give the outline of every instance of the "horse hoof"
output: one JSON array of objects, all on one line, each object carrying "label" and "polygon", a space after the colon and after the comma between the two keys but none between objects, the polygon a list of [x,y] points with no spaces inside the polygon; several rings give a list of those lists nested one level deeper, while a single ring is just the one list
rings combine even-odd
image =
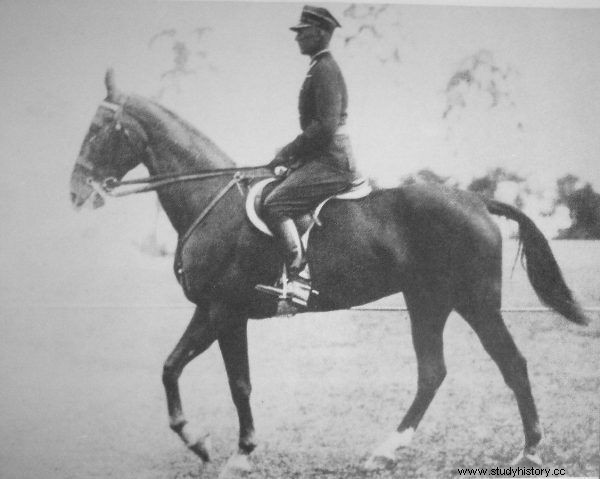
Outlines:
[{"label": "horse hoof", "polygon": [[209,462],[210,460],[211,440],[209,434],[204,436],[200,437],[194,442],[188,445],[188,448],[193,452],[200,457],[203,462]]},{"label": "horse hoof", "polygon": [[516,458],[512,461],[511,466],[526,468],[534,467],[538,468],[542,466],[542,462],[541,458],[538,454],[534,453],[526,453],[522,451]]},{"label": "horse hoof", "polygon": [[383,442],[372,452],[370,458],[365,462],[364,469],[367,470],[372,470],[391,469],[396,463],[396,452],[401,448],[405,448],[409,446],[412,440],[415,431],[412,427],[399,432],[395,431],[389,435],[387,439]]},{"label": "horse hoof", "polygon": [[378,455],[373,455],[367,459],[364,464],[363,469],[368,472],[388,469],[392,469],[396,464],[396,460],[390,457]]},{"label": "horse hoof", "polygon": [[217,479],[225,479],[236,478],[252,472],[254,467],[247,454],[237,453],[230,457],[219,475]]},{"label": "horse hoof", "polygon": [[279,300],[277,307],[276,316],[279,317],[285,316],[286,317],[290,317],[294,316],[302,310],[297,306],[286,300]]}]

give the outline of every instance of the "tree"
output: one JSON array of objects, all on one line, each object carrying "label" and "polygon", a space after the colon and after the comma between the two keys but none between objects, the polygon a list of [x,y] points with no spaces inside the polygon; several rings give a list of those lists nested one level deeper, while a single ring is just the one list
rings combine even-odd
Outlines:
[{"label": "tree", "polygon": [[[521,137],[525,128],[519,112],[515,92],[517,91],[515,82],[519,74],[509,63],[497,59],[492,51],[485,49],[480,49],[460,60],[450,75],[444,90],[445,104],[441,109],[441,117],[446,125],[447,139],[454,151],[454,156],[483,157],[495,145],[497,149],[516,148],[521,144]],[[510,155],[519,156],[514,150]],[[501,160],[496,157],[494,161]]]},{"label": "tree", "polygon": [[208,53],[204,47],[205,36],[211,29],[207,27],[199,27],[187,32],[182,32],[175,28],[165,29],[152,36],[148,43],[148,47],[155,51],[163,46],[169,48],[168,59],[169,65],[161,72],[159,80],[160,84],[157,92],[153,97],[160,101],[169,89],[174,89],[177,95],[182,93],[181,83],[186,77],[196,75],[198,70],[207,67],[211,69],[215,69],[208,61]]},{"label": "tree", "polygon": [[[165,29],[152,36],[148,42],[148,48],[159,54],[161,48],[167,48],[166,60],[167,64],[160,73],[158,88],[152,99],[159,101],[164,101],[167,94],[171,91],[178,96],[184,93],[184,82],[186,78],[196,75],[198,70],[206,68],[214,70],[204,45],[205,36],[210,31],[210,27],[198,27],[189,31],[181,31],[175,28]],[[153,224],[148,232],[138,245],[141,250],[153,256],[164,256],[174,253],[173,238],[161,238],[166,216],[157,197],[155,203],[155,214]]]},{"label": "tree", "polygon": [[495,108],[505,103],[511,106],[516,106],[510,94],[511,87],[510,82],[515,72],[510,66],[500,67],[495,60],[493,53],[488,50],[482,49],[464,59],[448,82],[445,89],[447,105],[442,117],[446,119],[454,110],[466,108],[470,104],[482,101],[490,109]]},{"label": "tree", "polygon": [[399,41],[402,35],[400,16],[400,9],[395,5],[367,4],[359,4],[353,3],[343,11],[344,23],[343,43],[346,48],[355,48],[366,47],[382,65],[391,64],[389,65],[399,64],[401,57]]},{"label": "tree", "polygon": [[467,188],[470,191],[476,192],[482,195],[490,198],[494,198],[497,191],[498,187],[501,182],[512,182],[521,186],[520,190],[515,199],[515,204],[518,208],[523,206],[523,193],[529,193],[525,178],[515,173],[506,170],[503,168],[499,167],[487,172],[484,176],[473,179]]},{"label": "tree", "polygon": [[596,193],[591,185],[587,182],[583,187],[577,188],[580,178],[569,174],[557,180],[557,190],[558,196],[554,206],[565,205],[569,210],[569,215],[572,221],[571,226],[565,229],[560,230],[556,239],[600,239],[600,194]]},{"label": "tree", "polygon": [[573,194],[577,190],[577,186],[579,182],[579,179],[576,175],[568,174],[563,177],[559,178],[556,182],[557,188],[557,199],[554,205],[565,205],[568,201],[569,196]]},{"label": "tree", "polygon": [[450,177],[446,176],[441,176],[436,173],[430,169],[426,168],[419,170],[416,174],[411,174],[402,178],[400,183],[402,186],[414,184],[436,184],[449,186],[454,187],[458,187],[457,182]]}]

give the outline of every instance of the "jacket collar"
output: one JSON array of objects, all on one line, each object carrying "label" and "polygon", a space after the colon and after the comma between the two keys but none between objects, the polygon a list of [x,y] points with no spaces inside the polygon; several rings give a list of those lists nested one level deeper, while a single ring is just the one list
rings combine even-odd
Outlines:
[{"label": "jacket collar", "polygon": [[325,54],[330,52],[331,51],[327,48],[318,52],[311,57],[311,61],[309,67],[309,69],[313,67],[317,62],[319,58],[320,57]]}]

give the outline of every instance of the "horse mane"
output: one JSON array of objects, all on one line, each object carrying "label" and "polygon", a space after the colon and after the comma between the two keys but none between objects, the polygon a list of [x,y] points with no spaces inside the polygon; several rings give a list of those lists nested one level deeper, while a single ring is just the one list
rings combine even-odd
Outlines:
[{"label": "horse mane", "polygon": [[129,95],[123,105],[148,129],[147,133],[151,138],[152,143],[160,147],[167,147],[178,152],[178,154],[184,157],[196,167],[202,168],[213,167],[235,167],[235,162],[209,138],[198,130],[195,126],[172,111],[157,102],[138,95]]}]

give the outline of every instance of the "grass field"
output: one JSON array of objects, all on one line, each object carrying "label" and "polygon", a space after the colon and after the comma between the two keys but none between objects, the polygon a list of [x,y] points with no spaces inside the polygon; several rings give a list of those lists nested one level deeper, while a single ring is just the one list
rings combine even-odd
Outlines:
[{"label": "grass field", "polygon": [[[189,421],[212,432],[213,460],[201,474],[198,461],[169,429],[160,375],[163,362],[192,314],[172,276],[169,260],[144,258],[128,252],[106,260],[85,277],[85,264],[52,264],[38,285],[31,283],[26,293],[21,285],[5,290],[0,325],[2,371],[0,397],[0,475],[3,479],[56,478],[183,478],[214,477],[237,446],[237,421],[218,348],[214,347],[187,367],[181,381],[183,399]],[[426,415],[411,446],[393,470],[365,475],[359,465],[374,446],[398,425],[415,392],[416,368],[406,312],[343,311],[251,322],[249,334],[255,420],[260,445],[253,456],[256,469],[248,478],[410,478],[455,477],[458,467],[492,467],[508,463],[523,446],[521,423],[514,398],[475,336],[458,315],[451,315],[445,334],[448,376]],[[593,323],[587,328],[575,327],[552,313],[506,313],[506,321],[527,362],[545,436],[541,453],[547,466],[565,468],[569,476],[599,476],[600,316],[592,312]],[[600,306],[600,242],[554,242],[552,246],[568,281],[585,306]],[[510,275],[516,244],[506,242],[504,307],[540,307],[519,265]],[[398,305],[402,299],[392,296],[381,303]]]}]

